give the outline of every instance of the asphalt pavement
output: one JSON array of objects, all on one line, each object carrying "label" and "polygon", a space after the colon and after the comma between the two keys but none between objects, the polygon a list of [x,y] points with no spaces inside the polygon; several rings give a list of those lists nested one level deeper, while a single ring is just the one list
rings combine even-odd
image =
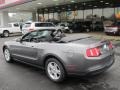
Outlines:
[{"label": "asphalt pavement", "polygon": [[120,90],[120,44],[118,43],[116,48],[115,63],[111,68],[102,74],[96,76],[88,77],[68,77],[64,82],[60,83],[54,83],[48,79],[44,71],[40,69],[24,64],[17,62],[15,62],[10,64],[5,62],[2,51],[2,47],[4,42],[18,37],[10,37],[8,38],[0,38],[0,90]]}]

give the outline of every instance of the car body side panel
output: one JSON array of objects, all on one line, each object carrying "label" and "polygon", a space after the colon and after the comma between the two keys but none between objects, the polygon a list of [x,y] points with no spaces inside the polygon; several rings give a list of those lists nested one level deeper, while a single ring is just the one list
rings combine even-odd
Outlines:
[{"label": "car body side panel", "polygon": [[[34,63],[34,60],[37,60],[38,56],[37,57],[38,54],[37,49],[31,46],[33,46],[33,45],[28,43],[26,44],[25,42],[23,43],[13,41],[12,43],[14,44],[10,45],[9,44],[9,48],[11,52],[11,54],[13,57],[13,58],[25,61],[26,62]],[[7,44],[7,46],[8,46],[8,45]]]}]

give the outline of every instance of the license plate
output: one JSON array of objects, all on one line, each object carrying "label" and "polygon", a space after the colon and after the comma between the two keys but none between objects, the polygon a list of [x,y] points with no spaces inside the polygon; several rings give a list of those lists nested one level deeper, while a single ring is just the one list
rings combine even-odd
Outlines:
[{"label": "license plate", "polygon": [[106,44],[105,44],[101,46],[101,53],[105,53],[109,51],[110,50],[108,45]]},{"label": "license plate", "polygon": [[103,49],[108,51],[109,50],[109,46],[106,44],[104,44],[103,47]]}]

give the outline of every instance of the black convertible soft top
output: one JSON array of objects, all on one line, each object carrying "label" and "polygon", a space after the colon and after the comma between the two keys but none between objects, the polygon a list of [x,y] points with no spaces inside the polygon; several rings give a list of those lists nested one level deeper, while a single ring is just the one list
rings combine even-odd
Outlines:
[{"label": "black convertible soft top", "polygon": [[62,38],[59,42],[65,43],[75,41],[83,39],[92,37],[92,36],[85,34],[81,34],[79,35],[73,35],[67,36]]}]

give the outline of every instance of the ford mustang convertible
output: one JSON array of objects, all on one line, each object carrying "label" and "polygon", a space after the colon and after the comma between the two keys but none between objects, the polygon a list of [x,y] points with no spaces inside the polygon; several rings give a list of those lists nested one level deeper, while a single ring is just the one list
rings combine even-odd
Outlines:
[{"label": "ford mustang convertible", "polygon": [[21,38],[20,38],[10,41],[5,42],[4,46],[3,47],[3,51],[6,62],[12,62],[15,60],[41,68],[45,70],[47,75],[52,81],[56,82],[60,82],[64,80],[66,76],[71,75],[78,75],[82,76],[89,75],[94,75],[99,74],[105,71],[113,65],[114,61],[114,50],[113,46],[111,42],[107,40],[99,40],[94,38],[94,37],[84,34],[76,35],[72,35],[66,36],[62,31],[58,30],[37,30],[28,33]]}]

